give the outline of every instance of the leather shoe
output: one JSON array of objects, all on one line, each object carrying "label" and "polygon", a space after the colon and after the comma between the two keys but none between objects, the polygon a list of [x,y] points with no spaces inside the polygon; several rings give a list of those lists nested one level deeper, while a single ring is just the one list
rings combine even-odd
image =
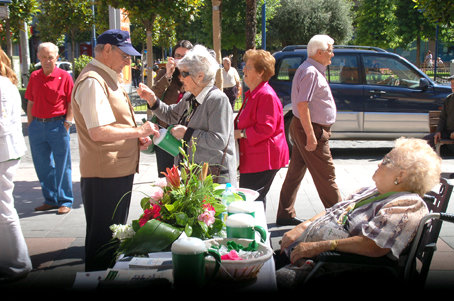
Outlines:
[{"label": "leather shoe", "polygon": [[60,215],[66,214],[70,212],[71,210],[71,208],[64,206],[62,206],[58,208],[58,210],[57,214]]},{"label": "leather shoe", "polygon": [[54,209],[56,209],[59,207],[57,206],[50,205],[46,204],[44,204],[40,206],[35,208],[34,210],[37,211],[46,211]]},{"label": "leather shoe", "polygon": [[299,219],[295,217],[291,217],[293,218],[277,218],[276,220],[276,224],[280,226],[294,225],[298,225],[304,221],[304,220]]}]

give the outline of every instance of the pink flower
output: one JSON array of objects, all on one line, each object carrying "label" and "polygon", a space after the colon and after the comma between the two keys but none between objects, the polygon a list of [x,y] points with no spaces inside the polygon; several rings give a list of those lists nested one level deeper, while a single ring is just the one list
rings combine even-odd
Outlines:
[{"label": "pink flower", "polygon": [[155,204],[163,198],[164,192],[162,188],[160,187],[152,187],[152,190],[150,194],[150,202],[151,204]]},{"label": "pink flower", "polygon": [[211,204],[207,203],[209,204],[204,203],[203,206],[205,210],[202,214],[199,215],[198,220],[202,221],[203,222],[208,226],[211,226],[215,221],[215,212],[214,208]]}]

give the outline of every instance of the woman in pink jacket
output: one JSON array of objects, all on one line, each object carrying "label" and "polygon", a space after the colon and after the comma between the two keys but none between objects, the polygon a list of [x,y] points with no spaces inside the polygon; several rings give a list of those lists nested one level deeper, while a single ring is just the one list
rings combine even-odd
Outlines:
[{"label": "woman in pink jacket", "polygon": [[266,206],[266,197],[275,176],[281,167],[285,167],[289,160],[289,153],[285,135],[282,105],[273,88],[267,82],[274,74],[275,59],[268,51],[251,49],[246,52],[243,58],[246,64],[243,69],[245,82],[249,89],[245,94],[243,104],[235,120],[235,137],[238,141],[240,162],[239,167],[240,176],[239,187],[256,190],[260,194],[257,200],[263,201]]}]

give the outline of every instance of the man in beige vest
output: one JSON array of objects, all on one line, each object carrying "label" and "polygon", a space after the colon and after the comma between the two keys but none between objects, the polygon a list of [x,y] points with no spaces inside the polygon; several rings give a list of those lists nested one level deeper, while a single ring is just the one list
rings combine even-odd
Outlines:
[{"label": "man in beige vest", "polygon": [[113,224],[125,224],[127,221],[134,175],[138,170],[140,150],[148,147],[151,142],[150,135],[159,135],[157,125],[147,122],[141,126],[136,125],[133,109],[127,94],[121,85],[121,73],[124,67],[130,64],[130,55],[141,55],[132,46],[128,32],[114,29],[105,32],[98,37],[95,49],[95,58],[83,69],[75,82],[72,97],[72,104],[79,142],[81,182],[81,191],[87,224],[85,246],[85,271],[104,270],[111,266],[114,258],[113,251],[102,257],[99,256],[99,251],[110,241],[112,236],[109,226]]}]

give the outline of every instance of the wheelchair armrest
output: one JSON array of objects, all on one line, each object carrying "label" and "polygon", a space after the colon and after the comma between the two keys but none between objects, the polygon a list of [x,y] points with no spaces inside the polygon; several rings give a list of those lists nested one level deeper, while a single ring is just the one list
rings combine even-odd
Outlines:
[{"label": "wheelchair armrest", "polygon": [[316,262],[326,262],[337,263],[356,264],[368,266],[367,265],[395,266],[398,264],[396,260],[393,260],[386,256],[378,257],[372,257],[354,254],[334,251],[327,251],[319,254],[314,260]]}]

